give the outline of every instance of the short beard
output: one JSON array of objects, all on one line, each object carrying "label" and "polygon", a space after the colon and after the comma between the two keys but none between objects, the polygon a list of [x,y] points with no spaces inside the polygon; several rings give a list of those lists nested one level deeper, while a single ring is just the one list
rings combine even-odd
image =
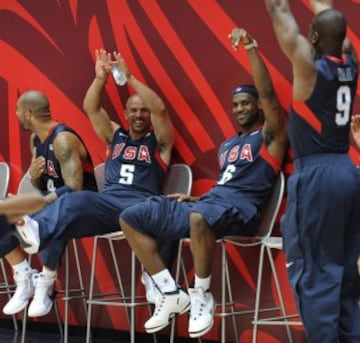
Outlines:
[{"label": "short beard", "polygon": [[248,121],[242,125],[242,128],[245,130],[247,130],[251,129],[254,125],[254,124],[258,123],[262,120],[263,116],[262,112],[259,109],[254,115],[250,117]]}]

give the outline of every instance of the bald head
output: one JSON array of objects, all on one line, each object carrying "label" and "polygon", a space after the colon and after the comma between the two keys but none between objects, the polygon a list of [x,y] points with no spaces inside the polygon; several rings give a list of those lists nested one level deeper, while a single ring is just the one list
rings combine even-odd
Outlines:
[{"label": "bald head", "polygon": [[134,94],[132,95],[127,99],[126,104],[126,108],[130,108],[133,102],[134,102],[138,101],[143,102],[142,98],[138,94]]},{"label": "bald head", "polygon": [[125,117],[128,122],[129,126],[129,131],[133,138],[137,137],[136,139],[145,135],[149,131],[151,124],[151,113],[149,109],[145,105],[143,100],[141,96],[136,93],[128,98],[127,103],[126,101]]},{"label": "bald head", "polygon": [[49,117],[50,115],[50,109],[49,102],[46,96],[41,92],[36,90],[32,90],[24,93],[19,97],[17,105],[22,109],[31,111],[35,116],[42,117]]},{"label": "bald head", "polygon": [[331,53],[331,50],[341,49],[343,42],[346,37],[346,33],[347,23],[344,15],[340,12],[334,9],[329,9],[322,11],[315,16],[312,22],[311,28],[313,33],[317,32],[318,36],[318,40],[317,42],[320,46],[321,50],[325,50],[324,53]]}]

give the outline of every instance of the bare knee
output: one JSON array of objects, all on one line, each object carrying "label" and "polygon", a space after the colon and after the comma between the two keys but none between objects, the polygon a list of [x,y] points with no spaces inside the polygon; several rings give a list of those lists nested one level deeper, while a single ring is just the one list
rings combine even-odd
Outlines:
[{"label": "bare knee", "polygon": [[208,226],[202,215],[200,213],[192,212],[190,214],[190,233],[192,237],[197,236],[201,236],[207,233],[209,230]]},{"label": "bare knee", "polygon": [[131,226],[123,219],[121,218],[123,217],[120,217],[119,222],[120,229],[122,230],[125,235],[126,236],[130,235],[133,230]]}]

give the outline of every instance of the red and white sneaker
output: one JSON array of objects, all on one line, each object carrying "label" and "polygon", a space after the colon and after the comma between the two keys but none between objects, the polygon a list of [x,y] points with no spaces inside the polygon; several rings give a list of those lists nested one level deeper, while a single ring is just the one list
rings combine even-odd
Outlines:
[{"label": "red and white sneaker", "polygon": [[16,236],[19,240],[23,247],[25,252],[29,254],[36,254],[39,250],[40,245],[39,228],[39,223],[28,216],[24,216],[16,225]]}]

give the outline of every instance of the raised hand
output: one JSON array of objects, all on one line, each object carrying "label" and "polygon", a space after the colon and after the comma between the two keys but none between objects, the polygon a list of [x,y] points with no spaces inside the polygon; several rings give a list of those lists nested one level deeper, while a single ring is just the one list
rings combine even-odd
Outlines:
[{"label": "raised hand", "polygon": [[248,45],[252,43],[253,43],[254,39],[253,38],[245,29],[241,28],[233,28],[231,33],[228,36],[234,50],[238,50],[237,49],[240,44],[244,45]]},{"label": "raised hand", "polygon": [[29,175],[32,179],[36,179],[40,178],[41,174],[45,171],[45,158],[42,156],[36,157],[36,148],[33,148],[32,153],[32,157],[30,166],[28,170]]},{"label": "raised hand", "polygon": [[96,76],[100,78],[107,79],[109,72],[110,74],[112,63],[111,58],[111,54],[106,52],[106,50],[102,49],[100,50],[96,50],[95,53],[96,61],[95,66],[95,70]]},{"label": "raised hand", "polygon": [[351,130],[355,143],[360,150],[360,114],[356,114],[352,116],[351,121]]},{"label": "raised hand", "polygon": [[310,3],[315,13],[316,14],[326,9],[333,8],[333,0],[310,0]]}]

